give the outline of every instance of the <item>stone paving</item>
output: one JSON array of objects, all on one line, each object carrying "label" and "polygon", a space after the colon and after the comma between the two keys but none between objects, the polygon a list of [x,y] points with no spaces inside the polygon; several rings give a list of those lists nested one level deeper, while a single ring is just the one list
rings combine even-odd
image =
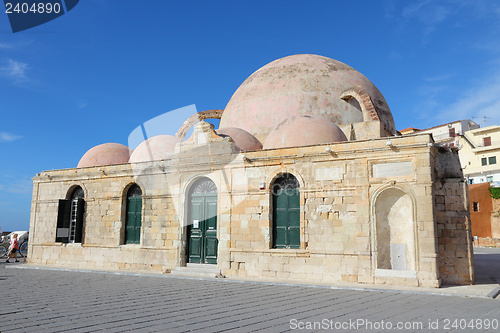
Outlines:
[{"label": "stone paving", "polygon": [[500,248],[474,248],[474,259],[476,279],[476,284],[485,283],[490,283],[496,280],[496,283],[500,283]]},{"label": "stone paving", "polygon": [[[3,297],[0,307],[0,332],[180,332],[313,332],[323,331],[342,332],[500,332],[500,299],[495,299],[417,294],[394,290],[380,291],[333,290],[325,286],[312,287],[233,281],[225,279],[196,280],[157,275],[143,275],[22,268],[27,266],[1,263],[0,268],[0,291]],[[481,279],[500,274],[479,270]],[[489,257],[479,257],[478,264],[483,267]],[[490,266],[496,272],[499,263]],[[486,250],[481,253],[499,253]]]},{"label": "stone paving", "polygon": [[[0,332],[173,332],[285,332],[289,331],[312,332],[321,330],[343,332],[383,332],[388,330],[389,323],[395,327],[400,322],[407,325],[418,325],[409,330],[392,329],[398,331],[413,331],[444,332],[448,331],[477,332],[491,332],[500,331],[497,325],[500,318],[500,300],[490,299],[424,295],[395,292],[372,292],[238,282],[223,280],[200,280],[144,275],[129,275],[106,273],[52,270],[18,269],[2,265],[0,269],[0,284],[3,300],[0,310]],[[474,329],[454,330],[453,323],[455,319],[470,323],[487,325],[486,319],[498,329]],[[429,323],[438,324],[439,330],[428,330]]]}]

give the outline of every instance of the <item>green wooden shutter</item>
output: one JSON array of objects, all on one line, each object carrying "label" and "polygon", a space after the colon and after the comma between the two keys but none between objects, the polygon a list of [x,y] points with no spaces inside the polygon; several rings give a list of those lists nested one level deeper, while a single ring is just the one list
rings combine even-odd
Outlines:
[{"label": "green wooden shutter", "polygon": [[81,198],[78,198],[77,207],[77,213],[75,233],[75,243],[80,243],[82,242],[83,228],[83,218],[85,210],[85,200]]},{"label": "green wooden shutter", "polygon": [[295,178],[290,181],[291,176],[288,175],[283,177],[282,179],[278,179],[274,188],[273,201],[273,248],[300,248],[300,196],[298,188],[293,188],[296,184]]},{"label": "green wooden shutter", "polygon": [[66,243],[68,242],[69,232],[70,216],[71,204],[71,200],[60,199],[58,209],[57,225],[56,232],[56,242],[61,242]]},{"label": "green wooden shutter", "polygon": [[287,195],[288,203],[287,217],[288,227],[287,240],[287,244],[289,248],[300,248],[300,200],[299,191],[295,190],[293,194]]},{"label": "green wooden shutter", "polygon": [[279,248],[287,248],[287,206],[288,204],[285,191],[280,189],[277,192],[273,199],[274,205],[274,225],[273,232],[274,246],[272,247]]},{"label": "green wooden shutter", "polygon": [[135,243],[140,244],[141,226],[142,217],[141,219],[142,203],[142,197],[134,197],[135,201],[136,201],[135,208],[135,214],[134,233],[134,237]]},{"label": "green wooden shutter", "polygon": [[134,237],[135,209],[135,202],[133,199],[132,201],[130,197],[128,198],[127,199],[127,211],[126,220],[125,239],[125,243],[127,244],[134,243]]},{"label": "green wooden shutter", "polygon": [[127,200],[127,218],[126,222],[125,243],[130,244],[140,244],[141,219],[142,201],[142,197],[129,197]]}]

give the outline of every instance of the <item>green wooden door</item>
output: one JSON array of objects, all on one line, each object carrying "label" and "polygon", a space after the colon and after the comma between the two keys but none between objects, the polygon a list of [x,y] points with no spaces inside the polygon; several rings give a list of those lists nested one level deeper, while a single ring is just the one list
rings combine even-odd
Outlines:
[{"label": "green wooden door", "polygon": [[203,217],[204,213],[203,211],[204,201],[204,197],[191,197],[190,207],[191,219],[189,241],[189,262],[194,263],[203,263],[203,236],[204,232],[203,223]]},{"label": "green wooden door", "polygon": [[215,185],[208,179],[203,179],[195,184],[190,197],[189,207],[188,248],[188,261],[191,263],[196,263],[217,264],[217,250],[218,246],[217,233],[217,194]]},{"label": "green wooden door", "polygon": [[125,244],[139,244],[140,242],[141,221],[142,201],[142,197],[127,197],[127,220],[125,234]]},{"label": "green wooden door", "polygon": [[217,233],[217,196],[211,196],[206,196],[204,199],[204,210],[205,214],[204,223],[204,242],[203,246],[204,254],[204,262],[210,264],[217,264],[217,250],[218,246]]},{"label": "green wooden door", "polygon": [[273,248],[300,248],[300,198],[298,184],[295,179],[296,178],[290,179],[294,176],[289,175],[283,180],[279,179],[273,191]]}]

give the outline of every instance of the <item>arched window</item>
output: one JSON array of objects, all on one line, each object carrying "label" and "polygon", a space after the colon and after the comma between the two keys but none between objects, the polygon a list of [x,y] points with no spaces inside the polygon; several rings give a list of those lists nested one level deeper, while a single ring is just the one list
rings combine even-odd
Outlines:
[{"label": "arched window", "polygon": [[300,248],[300,205],[299,184],[296,178],[291,174],[286,173],[276,179],[272,187],[273,213],[273,248]]},{"label": "arched window", "polygon": [[126,211],[125,244],[139,244],[140,242],[141,225],[142,217],[141,219],[142,203],[142,190],[136,183],[128,189],[127,194]]},{"label": "arched window", "polygon": [[71,243],[81,243],[83,236],[83,230],[85,206],[84,195],[83,190],[79,185],[73,189],[68,199],[63,199],[59,200],[58,217],[56,235],[56,242]]}]

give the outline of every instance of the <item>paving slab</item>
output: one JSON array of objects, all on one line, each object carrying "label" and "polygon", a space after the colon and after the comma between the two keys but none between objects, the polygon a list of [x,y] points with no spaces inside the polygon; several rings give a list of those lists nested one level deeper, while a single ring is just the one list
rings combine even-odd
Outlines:
[{"label": "paving slab", "polygon": [[[488,298],[487,288],[494,289],[499,285],[491,282],[500,281],[500,266],[496,262],[499,249],[477,249],[476,262],[479,274],[478,285],[467,288],[453,287],[434,289],[349,285],[306,284],[287,281],[258,281],[227,279],[190,279],[150,274],[120,274],[105,272],[37,268],[29,265],[0,265],[0,291],[6,296],[0,307],[0,332],[201,332],[315,332],[326,331],[349,332],[384,332],[388,331],[419,332],[500,332],[500,300]],[[408,329],[386,328],[381,323],[416,325]],[[474,328],[468,327],[463,329],[452,324],[455,320],[476,324]]]}]

